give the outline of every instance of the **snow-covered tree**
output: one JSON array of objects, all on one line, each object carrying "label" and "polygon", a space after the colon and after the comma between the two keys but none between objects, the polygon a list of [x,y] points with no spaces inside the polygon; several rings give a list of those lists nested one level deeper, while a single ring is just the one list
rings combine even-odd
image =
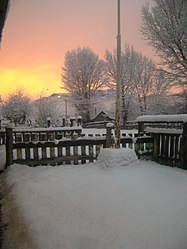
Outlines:
[{"label": "snow-covered tree", "polygon": [[40,96],[41,97],[37,100],[36,100],[34,105],[35,107],[35,112],[34,116],[37,121],[38,125],[41,127],[47,127],[47,123],[49,118],[50,118],[51,122],[52,125],[56,125],[56,123],[60,115],[59,107],[56,102],[55,99],[48,97],[49,98]]},{"label": "snow-covered tree", "polygon": [[154,5],[150,8],[149,4],[145,4],[142,8],[142,20],[143,20],[141,29],[144,39],[146,39],[150,45],[156,49],[157,54],[161,57],[167,71],[170,77],[173,81],[178,83],[179,85],[187,87],[187,0],[154,0]]},{"label": "snow-covered tree", "polygon": [[73,98],[78,112],[82,117],[84,122],[90,121],[90,109],[92,105],[92,102],[98,90],[103,86],[104,82],[104,63],[90,48],[84,47],[83,48],[77,47],[79,48],[69,51],[67,51],[65,57],[63,70],[62,77],[62,88],[72,94],[72,98]]},{"label": "snow-covered tree", "polygon": [[142,55],[142,54],[135,51],[134,52],[134,59],[135,57],[134,66],[134,79],[133,77],[135,88],[135,92],[138,98],[139,103],[140,113],[142,115],[146,114],[147,108],[147,98],[150,94],[151,95],[153,88],[154,76],[156,68],[156,67],[153,61],[147,57]]},{"label": "snow-covered tree", "polygon": [[[147,107],[147,96],[151,94],[154,78],[154,74],[156,67],[152,60],[135,51],[133,47],[126,46],[122,52],[121,59],[121,83],[122,109],[123,123],[125,123],[128,117],[129,109],[132,99],[132,95],[136,95],[138,97],[140,113],[145,115]],[[115,51],[113,55],[107,51],[105,55],[107,70],[107,74],[108,86],[115,89],[116,85],[116,56]]]},{"label": "snow-covered tree", "polygon": [[153,92],[155,96],[156,95],[167,94],[171,87],[171,82],[168,80],[167,75],[163,70],[159,69],[158,68],[155,72],[153,88]]},{"label": "snow-covered tree", "polygon": [[155,71],[154,78],[154,79],[152,87],[152,92],[150,97],[149,97],[147,110],[148,112],[148,114],[152,114],[156,115],[161,114],[169,114],[169,107],[170,103],[168,103],[168,101],[167,94],[171,87],[171,82],[169,81],[168,80],[166,73],[163,71],[158,69]]},{"label": "snow-covered tree", "polygon": [[[133,69],[134,69],[133,64],[133,48],[126,45],[124,49],[121,53],[121,97],[122,105],[121,103],[122,109],[122,119],[124,126],[128,118],[129,110],[133,92],[134,93],[135,88],[133,78],[134,74]],[[117,75],[117,58],[116,51],[113,52],[113,55],[111,52],[107,51],[105,52],[106,68],[106,72],[107,86],[112,89],[114,90],[116,89]]]},{"label": "snow-covered tree", "polygon": [[23,124],[26,120],[27,117],[30,113],[31,107],[30,102],[31,104],[31,100],[30,98],[22,89],[18,89],[15,93],[10,94],[7,100],[3,102],[2,107],[2,113],[3,117],[9,120],[17,126],[19,123],[19,125]]}]

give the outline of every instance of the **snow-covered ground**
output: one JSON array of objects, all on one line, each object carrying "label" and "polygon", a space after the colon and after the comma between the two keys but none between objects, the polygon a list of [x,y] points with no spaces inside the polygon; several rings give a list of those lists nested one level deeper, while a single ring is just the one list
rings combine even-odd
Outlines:
[{"label": "snow-covered ground", "polygon": [[[72,165],[64,165],[56,167],[45,166],[41,166],[34,168],[22,165],[12,165],[6,173],[6,181],[9,186],[12,186],[13,202],[20,209],[21,224],[24,224],[24,230],[32,240],[32,246],[25,247],[21,244],[17,247],[11,245],[7,248],[68,249],[187,249],[187,172],[179,169],[162,166],[152,162],[139,161],[130,149],[124,149],[116,157],[114,152],[107,151],[99,157],[97,163],[76,166]],[[109,167],[102,166],[109,163]]]}]

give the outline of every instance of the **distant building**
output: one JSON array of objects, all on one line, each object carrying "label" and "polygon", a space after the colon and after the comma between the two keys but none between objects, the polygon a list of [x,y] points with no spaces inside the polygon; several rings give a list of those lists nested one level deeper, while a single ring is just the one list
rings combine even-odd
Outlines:
[{"label": "distant building", "polygon": [[98,122],[102,121],[113,122],[115,121],[115,119],[110,117],[103,111],[101,111],[95,118],[91,119],[91,122]]},{"label": "distant building", "polygon": [[9,0],[1,0],[0,3],[0,41],[1,43],[2,35],[2,34],[4,26],[8,11],[9,5]]}]

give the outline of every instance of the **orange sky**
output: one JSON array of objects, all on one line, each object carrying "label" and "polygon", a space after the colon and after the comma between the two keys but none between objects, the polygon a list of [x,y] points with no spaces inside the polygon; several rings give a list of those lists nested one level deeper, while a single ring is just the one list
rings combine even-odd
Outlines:
[{"label": "orange sky", "polygon": [[[74,49],[78,46],[88,46],[101,57],[104,55],[106,49],[112,51],[116,45],[116,10],[117,0],[95,0],[93,1],[83,0],[11,0],[11,4],[4,30],[0,53],[0,94],[4,100],[9,93],[13,92],[18,88],[23,87],[27,93],[35,97],[42,93],[44,95],[48,95],[55,92],[63,92],[60,88],[63,62],[66,51]],[[126,43],[133,45],[136,50],[141,52],[147,56],[153,57],[154,53],[151,48],[147,46],[140,33],[140,9],[145,0],[121,0],[121,4],[122,46]],[[152,2],[152,0],[148,0],[145,2]]]}]

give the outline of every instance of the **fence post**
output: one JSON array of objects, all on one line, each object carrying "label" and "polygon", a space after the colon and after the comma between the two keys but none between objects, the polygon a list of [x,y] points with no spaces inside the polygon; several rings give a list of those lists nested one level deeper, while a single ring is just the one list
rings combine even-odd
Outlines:
[{"label": "fence post", "polygon": [[[160,135],[156,134],[151,134],[151,135],[153,138],[153,161],[158,162],[158,158],[159,144],[159,137],[158,136]],[[161,146],[163,146],[162,144]]]},{"label": "fence post", "polygon": [[112,144],[112,130],[114,126],[114,124],[113,123],[109,123],[107,124],[106,125],[106,148],[110,148]]},{"label": "fence post", "polygon": [[62,117],[62,127],[65,127],[66,125],[66,121],[65,117]]},{"label": "fence post", "polygon": [[82,118],[83,117],[79,116],[77,118],[77,126],[81,126],[82,124]]},{"label": "fence post", "polygon": [[75,122],[75,118],[74,117],[70,117],[70,127],[73,127]]},{"label": "fence post", "polygon": [[13,135],[12,128],[10,127],[6,127],[6,166],[5,166],[6,168],[12,164],[13,160]]},{"label": "fence post", "polygon": [[183,124],[183,133],[181,143],[181,164],[182,168],[187,169],[187,122]]},{"label": "fence post", "polygon": [[138,134],[139,136],[143,133],[144,129],[144,123],[142,122],[138,122]]},{"label": "fence post", "polygon": [[49,128],[51,125],[51,118],[49,117],[47,117],[47,127]]}]

